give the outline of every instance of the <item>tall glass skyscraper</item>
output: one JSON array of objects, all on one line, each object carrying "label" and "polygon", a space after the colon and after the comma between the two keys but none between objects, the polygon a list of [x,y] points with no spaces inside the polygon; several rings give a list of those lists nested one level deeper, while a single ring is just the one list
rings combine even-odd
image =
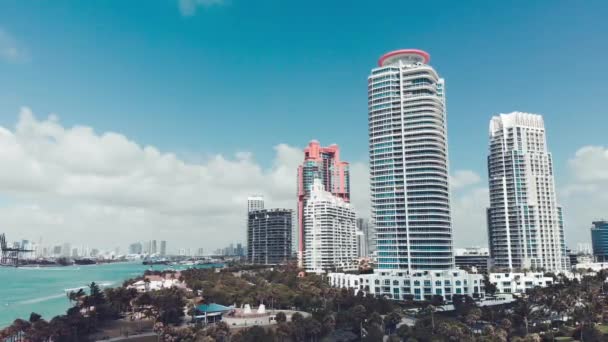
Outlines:
[{"label": "tall glass skyscraper", "polygon": [[604,262],[608,261],[608,221],[604,220],[599,221],[594,221],[591,230],[592,246],[593,250],[593,254],[597,262]]},{"label": "tall glass skyscraper", "polygon": [[417,270],[438,270],[454,268],[451,219],[450,211],[445,90],[445,82],[429,64],[430,56],[425,51],[409,49],[390,52],[381,57],[368,78],[370,169],[372,208],[371,217],[376,229],[378,269]]},{"label": "tall glass skyscraper", "polygon": [[552,157],[547,147],[544,123],[542,116],[528,113],[515,112],[508,114],[501,114],[492,118],[489,129],[490,137],[488,163],[490,206],[487,212],[490,253],[493,266],[506,269],[520,269],[529,268],[556,271],[568,269],[568,260],[564,240],[562,210],[557,204],[554,180]]},{"label": "tall glass skyscraper", "polygon": [[306,205],[306,201],[310,196],[315,178],[320,180],[324,190],[329,192],[333,195],[342,199],[346,202],[350,202],[350,188],[349,163],[340,160],[340,150],[338,146],[334,144],[327,147],[321,147],[319,141],[313,140],[309,144],[304,150],[304,160],[298,169],[298,258],[301,265],[305,247],[304,210]]}]

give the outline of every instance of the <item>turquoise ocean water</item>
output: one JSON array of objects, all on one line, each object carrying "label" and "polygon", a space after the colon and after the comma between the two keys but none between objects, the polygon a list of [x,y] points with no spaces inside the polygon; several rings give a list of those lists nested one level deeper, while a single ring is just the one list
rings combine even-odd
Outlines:
[{"label": "turquoise ocean water", "polygon": [[[142,275],[144,271],[151,268],[140,263],[116,263],[112,264],[60,267],[20,268],[0,267],[0,329],[11,324],[14,319],[19,318],[28,319],[31,312],[36,312],[42,315],[44,319],[49,320],[56,315],[65,313],[70,304],[66,295],[66,289],[76,289],[87,285],[94,281],[100,285],[113,287],[122,285],[123,280]],[[159,265],[152,268],[156,270],[168,269],[163,265]]]}]

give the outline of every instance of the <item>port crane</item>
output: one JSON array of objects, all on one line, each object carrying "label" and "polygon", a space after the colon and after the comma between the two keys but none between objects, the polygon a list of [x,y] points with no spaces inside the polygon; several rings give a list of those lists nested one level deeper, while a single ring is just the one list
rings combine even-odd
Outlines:
[{"label": "port crane", "polygon": [[18,267],[20,258],[23,254],[33,252],[33,250],[30,250],[19,247],[8,247],[6,240],[5,233],[0,234],[0,248],[1,250],[0,265],[7,266],[11,266]]}]

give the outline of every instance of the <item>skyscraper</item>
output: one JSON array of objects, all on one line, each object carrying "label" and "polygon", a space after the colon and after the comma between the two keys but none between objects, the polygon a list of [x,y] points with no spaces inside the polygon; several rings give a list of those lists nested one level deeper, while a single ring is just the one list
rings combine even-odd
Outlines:
[{"label": "skyscraper", "polygon": [[248,197],[248,202],[247,200],[248,206],[248,213],[252,211],[265,209],[264,208],[264,200],[263,196],[259,195],[252,195]]},{"label": "skyscraper", "polygon": [[450,269],[454,267],[452,247],[452,232],[450,212],[446,114],[445,103],[445,82],[429,64],[430,57],[428,53],[418,50],[397,50],[383,55],[368,79],[370,170],[372,210],[371,219],[376,228],[378,269],[425,270]]},{"label": "skyscraper", "polygon": [[72,251],[70,243],[63,243],[62,247],[61,248],[61,256],[64,257],[70,257]]},{"label": "skyscraper", "polygon": [[291,256],[292,230],[292,224],[293,211],[286,209],[265,209],[250,212],[248,215],[248,222],[247,241],[248,245],[247,252],[247,258],[249,262],[256,264],[264,264],[269,265],[285,263]]},{"label": "skyscraper", "polygon": [[608,261],[608,221],[604,220],[600,220],[592,222],[591,234],[593,254],[594,258],[599,262],[604,262]]},{"label": "skyscraper", "polygon": [[501,114],[491,119],[489,130],[490,137],[488,163],[490,206],[487,211],[489,247],[493,266],[509,269],[535,268],[555,271],[567,269],[568,264],[563,231],[562,209],[558,206],[555,190],[552,157],[548,150],[543,119],[541,115],[517,112]]},{"label": "skyscraper", "polygon": [[298,169],[298,249],[297,247],[299,263],[301,264],[305,246],[304,215],[303,211],[306,205],[306,201],[310,194],[315,179],[319,179],[325,190],[342,199],[346,202],[350,202],[350,186],[349,167],[348,163],[340,160],[340,150],[338,146],[334,144],[327,147],[321,147],[319,141],[313,140],[309,144],[304,150],[304,160]]},{"label": "skyscraper", "polygon": [[355,213],[348,202],[341,198],[334,195],[330,192],[325,190],[321,179],[315,179],[304,209],[305,246],[304,253],[304,266],[307,271],[320,273],[331,270],[340,270],[344,271],[356,269],[357,249],[357,243]]},{"label": "skyscraper", "polygon": [[162,256],[166,256],[166,252],[167,244],[165,240],[161,240],[160,245],[160,255]]},{"label": "skyscraper", "polygon": [[156,240],[152,240],[151,245],[151,254],[156,254],[157,252],[157,242]]},{"label": "skyscraper", "polygon": [[418,50],[397,50],[386,54],[379,59],[379,67],[372,69],[368,83],[371,208],[371,224],[376,230],[377,266],[372,274],[328,273],[329,282],[332,286],[362,289],[369,294],[397,300],[430,300],[437,295],[450,303],[454,294],[485,298],[485,288],[482,275],[455,268],[453,255],[449,192],[447,136],[444,81],[429,64],[430,56],[426,52]]},{"label": "skyscraper", "polygon": [[361,256],[368,257],[372,255],[376,250],[376,233],[373,225],[369,223],[369,219],[365,218],[357,218],[357,228],[363,235],[362,247],[363,247]]},{"label": "skyscraper", "polygon": [[142,246],[141,242],[137,242],[129,245],[129,254],[141,254],[143,250],[143,246]]}]

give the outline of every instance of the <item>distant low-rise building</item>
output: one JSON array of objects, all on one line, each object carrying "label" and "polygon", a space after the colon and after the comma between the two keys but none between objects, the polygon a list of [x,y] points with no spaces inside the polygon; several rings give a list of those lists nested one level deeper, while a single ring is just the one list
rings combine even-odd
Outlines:
[{"label": "distant low-rise building", "polygon": [[455,250],[455,263],[457,268],[470,271],[481,273],[487,273],[490,259],[489,254],[489,248],[472,247],[470,248],[460,248]]},{"label": "distant low-rise building", "polygon": [[489,273],[489,282],[497,287],[497,293],[523,294],[528,290],[538,287],[544,287],[552,285],[555,280],[551,277],[546,276],[541,272],[529,272],[525,273]]},{"label": "distant low-rise building", "polygon": [[568,248],[568,256],[570,264],[572,268],[576,267],[577,264],[584,264],[593,263],[594,261],[594,256],[591,254],[586,253],[582,252],[576,252],[570,251]]},{"label": "distant low-rise building", "polygon": [[127,288],[132,288],[136,289],[140,293],[151,291],[155,291],[166,288],[179,288],[186,289],[186,285],[178,279],[182,276],[177,272],[173,274],[168,273],[164,275],[145,275],[144,280],[140,280],[128,286]]},{"label": "distant low-rise building", "polygon": [[395,300],[430,300],[435,296],[440,296],[443,300],[450,302],[455,294],[460,295],[467,295],[476,299],[485,299],[485,286],[481,275],[453,269],[454,270],[418,271],[394,270],[396,271],[382,270],[372,274],[362,274],[328,273],[331,286],[343,288],[353,288],[356,292],[361,291],[377,296],[383,296]]},{"label": "distant low-rise building", "polygon": [[580,262],[576,264],[573,268],[577,270],[590,270],[594,272],[597,272],[601,270],[608,270],[608,261],[606,262]]}]

